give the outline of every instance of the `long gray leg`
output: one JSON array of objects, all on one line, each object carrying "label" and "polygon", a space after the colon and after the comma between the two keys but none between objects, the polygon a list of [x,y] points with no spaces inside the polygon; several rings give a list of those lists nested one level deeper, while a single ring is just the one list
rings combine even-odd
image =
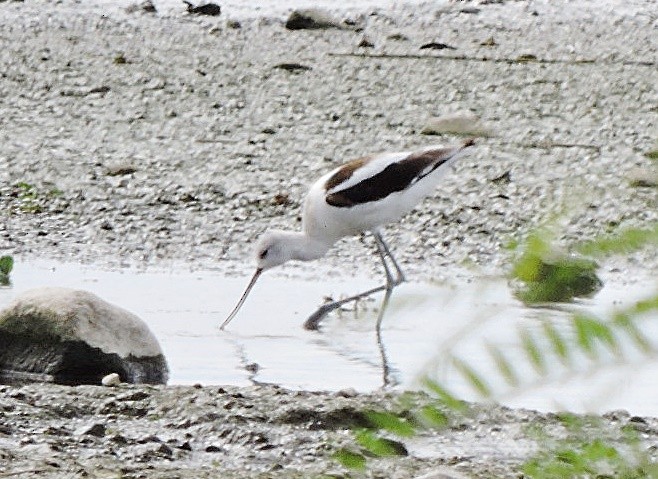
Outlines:
[{"label": "long gray leg", "polygon": [[386,263],[383,258],[384,255],[388,257],[391,261],[396,271],[396,277],[394,280],[395,287],[406,280],[405,276],[399,265],[393,256],[387,244],[379,232],[372,232],[379,247],[383,249],[383,254],[379,252],[386,268]]},{"label": "long gray leg", "polygon": [[[375,239],[378,252],[385,270],[387,280],[386,284],[353,296],[324,304],[305,321],[304,328],[308,330],[317,330],[321,321],[324,319],[327,314],[347,303],[355,301],[381,291],[386,291],[383,305],[378,317],[378,326],[383,318],[383,311],[387,305],[392,289],[405,280],[404,275],[399,266],[391,254],[389,249],[379,232],[372,232]],[[392,262],[396,272],[396,276],[394,279],[386,260],[387,255]]]},{"label": "long gray leg", "polygon": [[[376,326],[376,333],[377,343],[382,362],[383,388],[393,384],[390,376],[391,370],[387,357],[386,350],[383,342],[381,328],[382,321],[386,310],[394,287],[404,281],[404,275],[399,266],[393,257],[387,245],[379,232],[374,232],[377,248],[383,263],[385,269],[387,280],[385,294],[378,315]],[[385,260],[386,255],[390,259],[393,264],[396,271],[396,277],[394,278]]]}]

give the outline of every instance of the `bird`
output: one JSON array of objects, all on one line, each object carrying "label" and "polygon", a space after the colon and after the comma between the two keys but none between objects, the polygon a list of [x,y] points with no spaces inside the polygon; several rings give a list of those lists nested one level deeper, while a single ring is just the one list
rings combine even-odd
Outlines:
[{"label": "bird", "polygon": [[423,199],[434,191],[439,181],[466,149],[474,145],[474,139],[468,139],[459,145],[450,147],[430,146],[412,151],[380,153],[361,157],[344,164],[322,176],[310,187],[304,202],[302,217],[302,230],[298,232],[275,230],[267,231],[258,239],[255,249],[256,270],[237,304],[219,328],[223,330],[235,317],[263,272],[292,260],[311,261],[323,257],[340,238],[368,233],[373,235],[378,254],[382,262],[386,276],[386,284],[346,298],[326,303],[310,316],[303,325],[306,329],[317,330],[322,320],[332,311],[345,304],[385,290],[385,294],[377,319],[377,330],[379,335],[381,323],[393,289],[407,279],[382,235],[381,229],[384,225],[397,221],[408,213]]}]

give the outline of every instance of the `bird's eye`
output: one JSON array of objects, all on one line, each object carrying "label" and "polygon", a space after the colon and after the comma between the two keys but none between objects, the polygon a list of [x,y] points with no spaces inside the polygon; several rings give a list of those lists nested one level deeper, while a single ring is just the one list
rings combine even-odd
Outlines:
[{"label": "bird's eye", "polygon": [[261,259],[261,260],[267,257],[269,250],[270,249],[263,249],[259,254],[259,259]]}]

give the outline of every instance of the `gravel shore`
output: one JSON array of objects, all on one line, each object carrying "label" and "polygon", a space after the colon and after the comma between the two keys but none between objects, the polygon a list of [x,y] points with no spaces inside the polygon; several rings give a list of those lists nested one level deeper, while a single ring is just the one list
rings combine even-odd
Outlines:
[{"label": "gravel shore", "polygon": [[[413,438],[394,438],[406,455],[369,460],[368,473],[362,474],[344,469],[330,456],[340,448],[359,451],[349,430],[367,425],[365,411],[386,409],[401,415],[408,415],[411,403],[421,407],[430,401],[423,395],[408,395],[403,401],[395,395],[380,393],[366,395],[293,392],[274,387],[132,387],[107,388],[90,386],[29,385],[21,388],[0,386],[0,477],[46,477],[54,479],[119,477],[128,478],[291,478],[328,477],[413,478],[439,470],[448,475],[435,478],[490,477],[519,478],[517,467],[539,449],[567,437],[570,429],[556,415],[496,407],[474,406],[464,415],[450,414],[447,426],[436,431],[426,431]],[[612,444],[622,441],[632,429],[650,446],[658,441],[658,419],[633,417],[622,410],[601,417],[595,437]]]},{"label": "gravel shore", "polygon": [[[332,12],[358,29],[287,31],[284,18],[257,18],[231,22],[227,17],[198,17],[181,13],[169,15],[130,13],[69,1],[57,2],[3,2],[0,92],[0,179],[0,252],[117,266],[184,262],[194,267],[234,269],[250,258],[252,240],[267,227],[298,228],[301,203],[310,181],[341,163],[367,153],[460,141],[456,138],[424,136],[419,133],[432,116],[468,109],[492,127],[496,136],[481,140],[430,199],[386,233],[409,274],[441,275],[449,265],[501,266],[507,259],[501,246],[552,217],[558,211],[564,212],[563,240],[572,241],[626,226],[640,226],[658,218],[656,189],[632,187],[628,177],[638,168],[652,167],[643,154],[656,146],[656,14],[648,0],[601,7],[595,2],[531,2],[423,4],[356,12]],[[345,267],[347,275],[364,268],[364,249],[348,238],[323,261]],[[311,69],[290,72],[276,65],[295,62]],[[456,49],[419,49],[430,42],[442,43]],[[357,47],[365,36],[374,48]],[[378,261],[373,253],[368,263],[374,272]]]},{"label": "gravel shore", "polygon": [[[436,277],[459,265],[500,272],[508,261],[504,246],[561,212],[560,240],[567,243],[624,227],[645,225],[658,220],[658,189],[638,186],[632,178],[655,167],[645,155],[658,141],[656,71],[658,61],[656,4],[651,0],[615,2],[523,1],[433,3],[330,13],[351,28],[288,32],[284,17],[202,17],[174,11],[166,14],[130,12],[88,2],[38,0],[0,3],[0,254],[92,263],[113,268],[181,263],[196,269],[219,268],[228,274],[243,273],[254,237],[268,227],[297,228],[303,196],[310,181],[341,163],[367,153],[462,141],[456,137],[420,135],[429,118],[457,111],[470,110],[494,131],[461,160],[434,195],[401,222],[385,230],[409,276]],[[0,386],[0,477],[118,477],[221,477],[348,477],[329,456],[333,447],[348,441],[345,428],[359,424],[353,412],[370,404],[385,405],[394,399],[380,394],[342,399],[330,394],[294,393],[272,388],[234,389],[180,387],[109,389],[32,385],[21,388]],[[413,478],[444,463],[483,477],[518,477],[517,465],[526,455],[479,448],[477,439],[499,437],[502,443],[524,442],[523,423],[554,421],[550,415],[493,408],[474,421],[432,437],[444,450],[379,462],[367,477]],[[323,261],[350,273],[377,270],[377,261],[354,238],[343,241]],[[658,269],[655,252],[640,252],[611,264],[625,275]],[[656,443],[658,426],[654,424],[642,439]],[[419,49],[432,42],[451,48]],[[280,68],[280,64],[298,64],[305,68]]]}]

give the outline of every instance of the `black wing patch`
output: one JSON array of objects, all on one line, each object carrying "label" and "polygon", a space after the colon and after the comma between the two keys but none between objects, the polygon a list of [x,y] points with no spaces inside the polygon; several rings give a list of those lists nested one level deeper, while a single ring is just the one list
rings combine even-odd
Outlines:
[{"label": "black wing patch", "polygon": [[405,190],[415,183],[434,171],[450,159],[454,155],[449,155],[451,149],[435,149],[411,154],[402,160],[389,165],[379,173],[348,188],[326,195],[326,201],[329,205],[337,207],[348,207],[375,201],[382,199],[393,193]]}]

